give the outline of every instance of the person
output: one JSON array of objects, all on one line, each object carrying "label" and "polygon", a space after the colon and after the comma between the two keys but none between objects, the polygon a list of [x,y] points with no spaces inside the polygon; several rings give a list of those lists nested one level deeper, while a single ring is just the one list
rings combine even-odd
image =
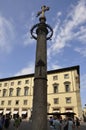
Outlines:
[{"label": "person", "polygon": [[67,117],[65,122],[64,129],[65,130],[73,130],[74,129],[74,125],[71,117]]},{"label": "person", "polygon": [[10,124],[10,119],[9,115],[6,115],[5,118],[4,125],[5,129],[8,129]]},{"label": "person", "polygon": [[54,125],[53,124],[53,119],[52,115],[49,119],[50,126]]},{"label": "person", "polygon": [[5,119],[5,115],[2,115],[2,127],[4,128]]},{"label": "person", "polygon": [[68,130],[73,130],[74,129],[74,125],[73,121],[71,117],[68,118],[68,122],[69,126],[68,124]]},{"label": "person", "polygon": [[53,125],[55,130],[61,130],[61,125],[60,120],[60,116],[54,116]]},{"label": "person", "polygon": [[80,121],[78,117],[76,117],[75,123],[77,128],[80,128]]},{"label": "person", "polygon": [[68,130],[68,118],[67,115],[63,122],[63,130]]},{"label": "person", "polygon": [[14,126],[16,130],[18,130],[19,127],[21,122],[19,115],[17,115],[14,120]]},{"label": "person", "polygon": [[0,115],[0,130],[2,130],[3,127],[2,122],[2,117]]},{"label": "person", "polygon": [[49,121],[49,125],[52,130],[53,128],[53,118],[54,117],[50,116]]}]

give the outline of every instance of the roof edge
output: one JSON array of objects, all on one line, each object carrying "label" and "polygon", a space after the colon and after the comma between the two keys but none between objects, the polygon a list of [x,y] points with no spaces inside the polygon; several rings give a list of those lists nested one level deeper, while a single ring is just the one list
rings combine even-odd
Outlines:
[{"label": "roof edge", "polygon": [[[57,72],[57,73],[61,72],[68,71],[76,69],[78,74],[80,74],[80,66],[78,65],[76,66],[68,67],[59,69],[51,70],[47,71],[47,74],[52,74]],[[34,76],[34,73],[30,74],[28,74],[16,76],[4,78],[1,78],[0,81],[4,81],[8,80],[19,79],[23,78],[32,77]]]}]

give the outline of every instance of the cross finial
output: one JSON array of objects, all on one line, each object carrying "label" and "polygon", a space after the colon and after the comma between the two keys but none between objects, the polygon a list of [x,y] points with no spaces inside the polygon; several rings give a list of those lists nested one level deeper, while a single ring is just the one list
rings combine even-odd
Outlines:
[{"label": "cross finial", "polygon": [[41,7],[42,10],[37,13],[37,17],[40,16],[41,13],[41,17],[45,17],[45,11],[48,11],[50,8],[44,5],[44,6]]}]

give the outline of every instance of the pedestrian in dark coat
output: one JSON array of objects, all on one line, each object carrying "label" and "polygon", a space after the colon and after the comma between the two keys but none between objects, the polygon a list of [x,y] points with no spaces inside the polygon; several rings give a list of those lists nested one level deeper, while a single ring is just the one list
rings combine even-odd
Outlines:
[{"label": "pedestrian in dark coat", "polygon": [[77,128],[80,128],[80,121],[78,117],[76,117],[76,119],[75,123]]},{"label": "pedestrian in dark coat", "polygon": [[8,129],[10,124],[10,120],[9,116],[6,116],[5,119],[4,126],[7,130]]}]

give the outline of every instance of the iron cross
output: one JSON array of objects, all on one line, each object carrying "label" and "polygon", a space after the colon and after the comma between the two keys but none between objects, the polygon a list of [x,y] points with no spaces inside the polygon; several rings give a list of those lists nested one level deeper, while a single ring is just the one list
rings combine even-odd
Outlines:
[{"label": "iron cross", "polygon": [[41,7],[42,10],[38,12],[36,17],[40,16],[41,13],[41,17],[45,17],[45,11],[47,11],[51,8],[45,6],[45,5]]}]

